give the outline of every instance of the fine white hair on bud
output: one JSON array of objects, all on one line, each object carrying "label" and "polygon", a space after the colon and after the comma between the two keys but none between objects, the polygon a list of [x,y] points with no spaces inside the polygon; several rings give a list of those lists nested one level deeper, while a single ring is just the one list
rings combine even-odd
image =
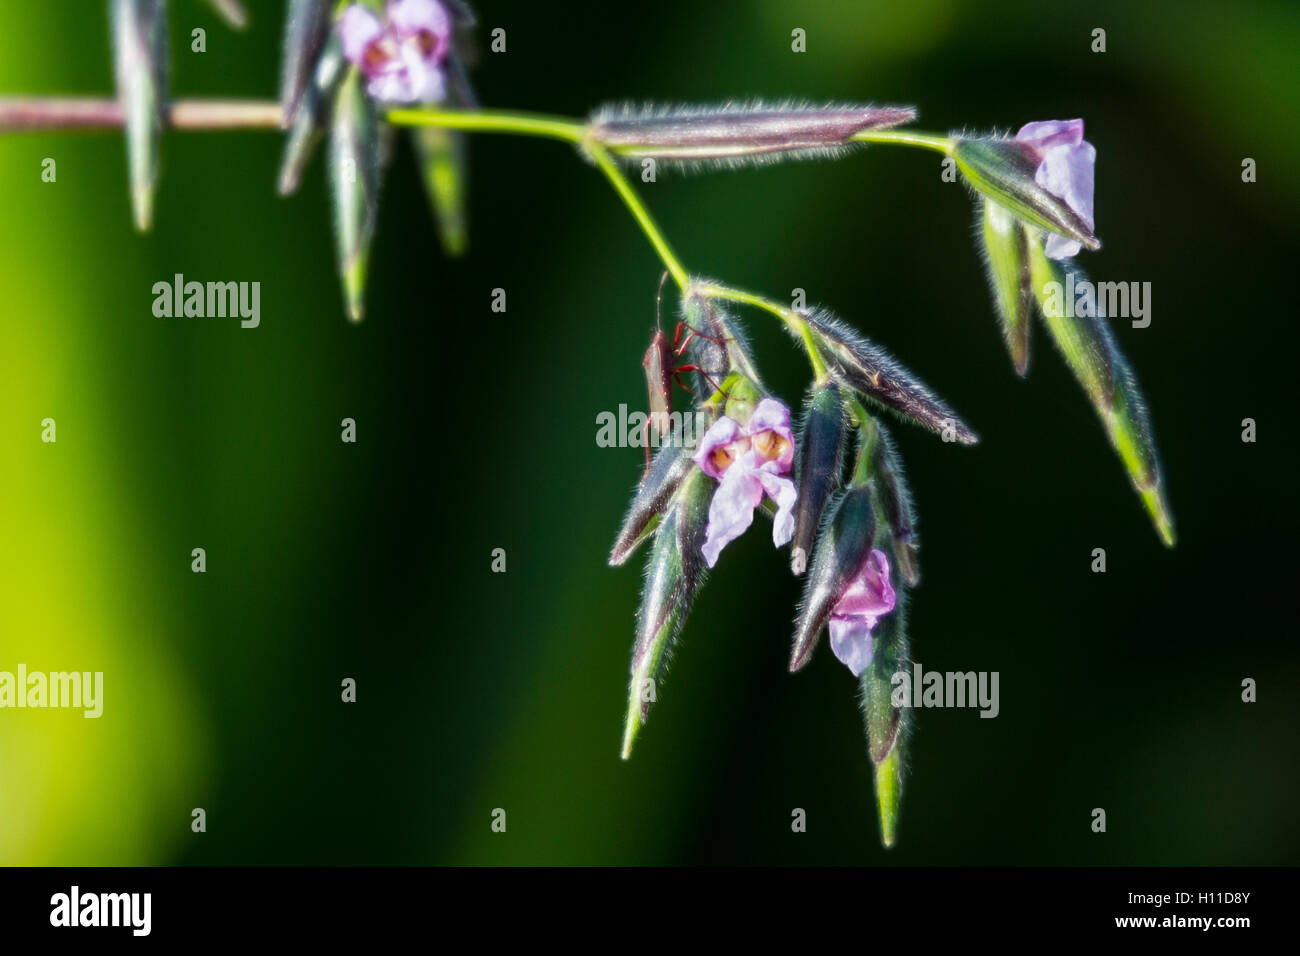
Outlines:
[{"label": "fine white hair on bud", "polygon": [[629,160],[648,158],[688,171],[761,165],[786,160],[833,158],[860,144],[852,138],[863,131],[893,127],[914,120],[917,113],[913,107],[834,103],[816,104],[794,101],[747,100],[711,105],[678,106],[623,104],[606,105],[593,113],[588,136],[614,154]]}]

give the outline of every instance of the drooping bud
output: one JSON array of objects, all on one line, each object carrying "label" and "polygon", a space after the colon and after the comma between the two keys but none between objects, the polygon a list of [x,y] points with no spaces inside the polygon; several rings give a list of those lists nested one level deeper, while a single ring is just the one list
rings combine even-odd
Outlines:
[{"label": "drooping bud", "polygon": [[793,672],[802,668],[810,658],[822,631],[830,619],[835,607],[855,575],[860,571],[873,545],[876,531],[875,509],[869,485],[862,484],[851,487],[834,499],[827,510],[828,515],[814,548],[811,565],[806,577],[804,594],[796,624],[789,669]]},{"label": "drooping bud", "polygon": [[661,448],[654,458],[644,479],[639,485],[613,545],[608,561],[610,566],[620,566],[653,531],[660,517],[670,505],[683,479],[694,466],[689,449],[669,445]]},{"label": "drooping bud", "polygon": [[299,107],[312,84],[318,60],[330,31],[329,0],[291,0],[287,3],[283,39],[279,99],[282,111],[282,128],[289,129],[293,124]]},{"label": "drooping bud", "polygon": [[987,268],[1004,340],[1018,375],[1025,376],[1029,359],[1029,328],[1033,297],[1030,281],[1027,238],[1020,222],[1007,210],[991,200],[983,200],[982,234]]},{"label": "drooping bud", "polygon": [[[746,345],[739,322],[722,308],[719,303],[695,291],[689,291],[683,297],[682,310],[685,326],[696,334],[691,338],[687,353],[693,363],[697,365],[716,382],[723,383],[723,376],[734,373],[747,380],[761,392],[761,379],[749,359]],[[725,391],[730,392],[729,384]]]},{"label": "drooping bud", "polygon": [[665,666],[688,614],[693,600],[707,575],[702,549],[713,482],[703,471],[694,467],[682,482],[671,506],[660,522],[648,560],[641,604],[638,611],[636,640],[633,649],[628,707],[621,757],[629,758],[638,733],[647,721],[651,704],[657,699]]},{"label": "drooping bud", "polygon": [[[441,245],[449,257],[460,257],[468,247],[468,231],[466,207],[468,168],[468,136],[461,131],[431,126],[417,126],[410,130],[426,194],[436,222]],[[469,82],[460,50],[464,34],[454,34],[444,67],[447,75],[445,104],[451,108],[472,109],[477,106],[477,99]],[[467,8],[447,4],[455,23],[463,31],[473,22]]]},{"label": "drooping bud", "polygon": [[467,175],[467,141],[464,133],[430,126],[423,126],[411,130],[411,139],[416,151],[426,195],[435,217],[440,242],[447,255],[457,257],[463,255],[468,245],[468,232],[465,208],[465,187]]},{"label": "drooping bud", "polygon": [[341,84],[346,72],[346,62],[337,38],[331,34],[317,60],[311,82],[303,92],[287,139],[278,177],[278,193],[288,195],[296,190],[311,156],[330,124]]},{"label": "drooping bud", "polygon": [[160,144],[166,99],[167,41],[166,6],[164,0],[111,0],[112,35],[117,97],[123,108],[131,197],[135,226],[140,232],[148,231],[152,224],[154,194],[160,171]]},{"label": "drooping bud", "polygon": [[1092,224],[1065,199],[1048,190],[1036,178],[1042,162],[1039,152],[1029,143],[1013,139],[959,139],[955,142],[952,155],[965,178],[975,190],[1008,209],[1023,220],[1094,251],[1102,245],[1093,233]]},{"label": "drooping bud", "polygon": [[680,108],[617,106],[603,108],[593,116],[588,136],[614,154],[629,159],[647,158],[687,166],[733,166],[835,155],[855,145],[853,135],[869,130],[889,128],[915,119],[916,113],[913,107],[854,105],[805,106],[750,104]]},{"label": "drooping bud", "polygon": [[905,595],[900,587],[896,607],[890,615],[882,618],[874,633],[874,651],[871,664],[861,676],[861,696],[868,750],[871,759],[882,842],[887,847],[893,846],[896,840],[911,712],[906,702],[895,701],[897,690],[892,680],[896,673],[908,671],[909,663]]},{"label": "drooping bud", "polygon": [[838,489],[843,460],[842,452],[846,422],[839,387],[831,382],[813,386],[809,394],[799,437],[795,444],[795,465],[796,485],[799,495],[795,509],[795,529],[792,541],[791,572],[799,576],[805,571],[827,499]]},{"label": "drooping bud", "polygon": [[885,527],[889,537],[895,562],[907,584],[914,587],[920,582],[919,561],[919,547],[915,532],[915,518],[909,490],[906,483],[900,457],[886,428],[878,421],[872,419],[862,424],[861,439],[864,443],[870,438],[871,448],[860,448],[859,453],[869,455],[868,474]]},{"label": "drooping bud", "polygon": [[1173,548],[1175,538],[1172,517],[1164,493],[1163,481],[1145,404],[1133,374],[1115,342],[1099,302],[1084,310],[1091,315],[1075,314],[1073,290],[1083,278],[1081,272],[1046,256],[1042,240],[1027,229],[1032,285],[1043,321],[1070,369],[1087,394],[1164,544]]},{"label": "drooping bud", "polygon": [[372,102],[366,94],[361,73],[354,68],[349,70],[340,88],[331,125],[330,178],[335,214],[336,243],[339,268],[349,315],[356,322],[362,318],[370,245],[376,225],[382,161],[378,119]]},{"label": "drooping bud", "polygon": [[967,445],[977,444],[978,438],[936,395],[894,359],[847,324],[826,312],[820,310],[802,315],[817,342],[818,350],[829,371],[836,379],[871,403],[883,407],[924,428]]}]

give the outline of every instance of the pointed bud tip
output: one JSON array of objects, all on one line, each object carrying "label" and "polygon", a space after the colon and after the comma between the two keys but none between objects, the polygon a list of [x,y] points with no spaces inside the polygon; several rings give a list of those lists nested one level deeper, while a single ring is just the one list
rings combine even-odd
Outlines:
[{"label": "pointed bud tip", "polygon": [[1172,516],[1163,495],[1162,488],[1157,487],[1139,491],[1156,531],[1165,547],[1172,549],[1176,547],[1176,536]]},{"label": "pointed bud tip", "polygon": [[642,724],[639,718],[638,709],[634,709],[629,712],[619,757],[625,762],[631,759],[632,754],[637,735]]},{"label": "pointed bud tip", "polygon": [[142,233],[147,233],[151,230],[153,219],[153,205],[151,193],[143,193],[137,192],[134,198],[133,207],[133,219],[136,230]]}]

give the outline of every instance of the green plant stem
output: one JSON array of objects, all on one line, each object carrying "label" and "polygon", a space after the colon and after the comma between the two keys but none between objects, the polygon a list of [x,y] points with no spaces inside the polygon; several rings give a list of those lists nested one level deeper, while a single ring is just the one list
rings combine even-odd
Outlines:
[{"label": "green plant stem", "polygon": [[852,139],[859,142],[917,146],[930,149],[949,155],[956,141],[949,137],[902,130],[870,130],[855,134]]},{"label": "green plant stem", "polygon": [[689,274],[673,252],[667,241],[658,228],[651,215],[612,158],[604,148],[587,140],[584,144],[584,151],[589,155],[613,186],[640,226],[680,289],[685,292],[690,283]]},{"label": "green plant stem", "polygon": [[[731,301],[767,311],[785,322],[801,338],[816,377],[822,382],[828,375],[807,322],[795,311],[769,299],[731,287],[714,284],[694,283],[641,199],[608,150],[590,139],[588,123],[551,115],[491,110],[446,110],[418,108],[388,110],[386,120],[397,126],[426,126],[465,131],[499,133],[555,139],[577,145],[589,157],[615,189],[683,293],[691,289],[709,297]],[[0,131],[61,128],[118,128],[124,122],[121,105],[114,99],[59,98],[0,99]],[[280,107],[273,101],[189,101],[169,103],[166,115],[172,127],[194,129],[253,128],[280,128]],[[918,146],[948,153],[953,145],[950,139],[929,134],[887,130],[862,132],[853,137],[858,141]]]},{"label": "green plant stem", "polygon": [[473,132],[493,132],[551,138],[580,144],[587,133],[587,124],[560,117],[538,114],[497,111],[467,111],[424,109],[396,109],[386,112],[386,119],[394,125],[409,126],[429,126]]},{"label": "green plant stem", "polygon": [[770,299],[735,288],[716,284],[696,283],[693,288],[702,295],[743,304],[769,312],[787,324],[802,340],[815,376],[819,383],[826,381],[830,376],[822,361],[812,332],[808,324],[798,312]]}]

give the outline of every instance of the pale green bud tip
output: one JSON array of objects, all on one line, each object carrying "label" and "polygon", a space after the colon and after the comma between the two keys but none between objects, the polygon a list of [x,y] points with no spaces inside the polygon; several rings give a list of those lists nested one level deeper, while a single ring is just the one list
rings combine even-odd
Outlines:
[{"label": "pale green bud tip", "polygon": [[1140,494],[1161,539],[1165,546],[1172,549],[1176,546],[1176,538],[1174,526],[1171,514],[1161,488],[1157,487],[1142,490]]},{"label": "pale green bud tip", "polygon": [[902,769],[899,751],[895,747],[882,762],[874,767],[874,780],[882,844],[887,848],[892,848],[896,841],[902,789]]},{"label": "pale green bud tip", "polygon": [[135,228],[142,233],[150,231],[153,220],[154,204],[153,199],[154,195],[152,183],[146,186],[137,186],[132,189],[132,203]]}]

